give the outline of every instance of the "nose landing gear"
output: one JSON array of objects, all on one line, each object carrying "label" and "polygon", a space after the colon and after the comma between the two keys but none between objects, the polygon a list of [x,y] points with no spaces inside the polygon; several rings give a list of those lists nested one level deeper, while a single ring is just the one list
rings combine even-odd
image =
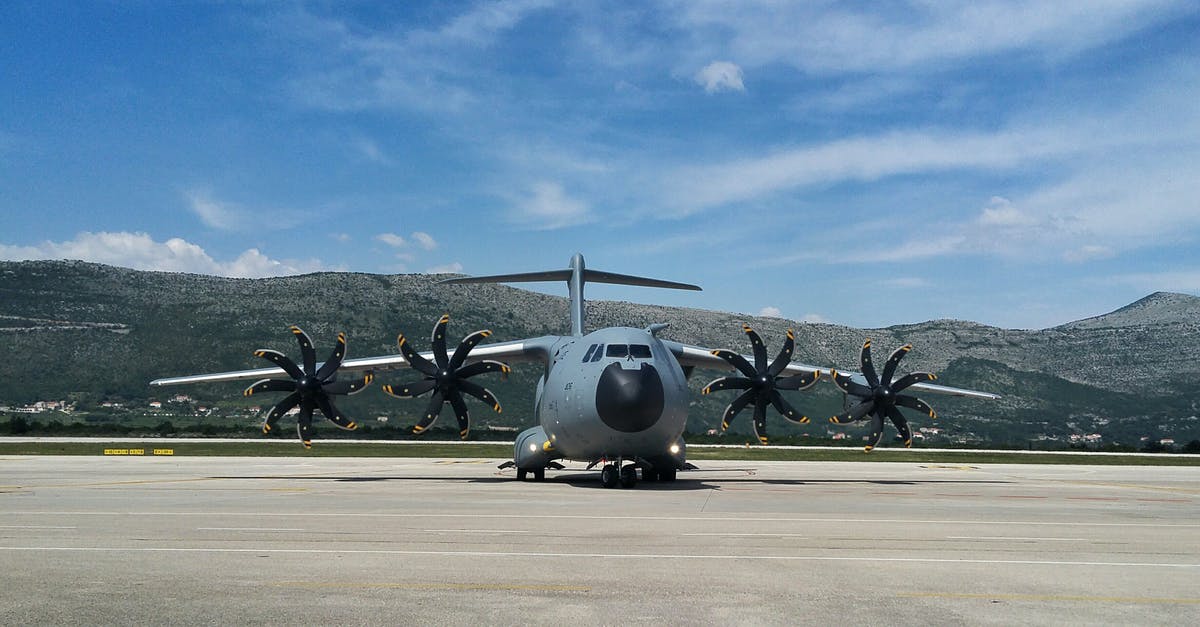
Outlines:
[{"label": "nose landing gear", "polygon": [[614,488],[618,486],[625,488],[631,488],[635,486],[638,480],[637,471],[637,465],[633,463],[623,465],[620,460],[616,463],[608,463],[603,466],[601,473],[601,482],[604,488]]}]

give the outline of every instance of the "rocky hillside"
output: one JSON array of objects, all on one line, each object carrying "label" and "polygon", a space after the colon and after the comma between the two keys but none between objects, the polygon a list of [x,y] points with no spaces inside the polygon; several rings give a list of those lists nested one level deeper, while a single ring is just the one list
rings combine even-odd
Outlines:
[{"label": "rocky hillside", "polygon": [[[493,328],[497,341],[567,331],[567,300],[502,285],[435,286],[438,276],[330,273],[257,280],[136,271],[86,262],[0,262],[0,349],[7,358],[0,363],[0,405],[72,397],[89,404],[112,398],[140,402],[165,392],[145,385],[151,378],[262,366],[250,353],[261,346],[297,352],[285,327],[294,323],[306,329],[324,354],[339,330],[348,333],[350,357],[395,353],[396,333],[424,339],[438,315],[450,311],[452,337],[482,328]],[[954,440],[1022,444],[1042,438],[1065,443],[1073,436],[1099,434],[1104,443],[1136,444],[1142,438],[1200,439],[1200,398],[1193,383],[1200,372],[1200,297],[1158,292],[1112,313],[1044,330],[1009,330],[949,319],[873,330],[620,302],[589,302],[589,327],[670,323],[669,338],[702,345],[750,350],[739,325],[745,320],[757,328],[774,353],[788,327],[797,329],[797,361],[856,370],[860,342],[869,336],[882,353],[907,342],[916,346],[903,367],[937,372],[943,383],[1000,393],[1004,398],[993,403],[926,395],[942,417],[938,426]],[[502,417],[478,407],[473,415],[494,424],[528,425],[537,367],[519,368],[510,381],[488,383],[506,406]],[[797,428],[776,417],[771,431],[826,435],[833,428],[822,419],[840,410],[842,397],[831,384],[793,398],[795,404],[819,421]],[[367,415],[414,416],[425,406],[422,401],[397,401],[370,390],[351,399],[346,410]],[[727,398],[696,397],[689,429],[697,432],[716,425]],[[239,384],[187,388],[189,394],[212,402],[241,403]],[[692,381],[697,390],[718,373],[700,373]],[[387,382],[399,382],[407,376],[392,373]],[[914,426],[930,426],[927,419],[915,418]]]}]

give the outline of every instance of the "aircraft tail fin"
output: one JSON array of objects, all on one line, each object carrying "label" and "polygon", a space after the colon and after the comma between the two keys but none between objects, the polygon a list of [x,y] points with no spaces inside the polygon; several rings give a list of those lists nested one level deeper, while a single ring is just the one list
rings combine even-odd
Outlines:
[{"label": "aircraft tail fin", "polygon": [[568,283],[571,308],[571,333],[575,336],[583,336],[585,313],[583,295],[583,285],[588,282],[689,290],[701,290],[699,286],[688,284],[643,277],[586,269],[582,254],[577,253],[573,257],[567,269],[525,273],[456,278],[439,282],[445,284],[499,283],[564,281]]}]

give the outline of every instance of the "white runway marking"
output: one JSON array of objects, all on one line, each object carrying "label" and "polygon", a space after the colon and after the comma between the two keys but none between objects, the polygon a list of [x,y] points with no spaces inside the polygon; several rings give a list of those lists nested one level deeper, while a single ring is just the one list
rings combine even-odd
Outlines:
[{"label": "white runway marking", "polygon": [[594,520],[732,522],[782,522],[807,523],[949,525],[1058,526],[1083,527],[1170,528],[1200,529],[1200,523],[1091,522],[1071,521],[956,520],[833,518],[789,517],[664,516],[576,515],[533,514],[409,513],[335,512],[194,512],[61,511],[18,511],[0,513],[13,515],[84,516],[236,516],[260,518],[279,517],[334,517],[415,519],[428,518],[531,520]]},{"label": "white runway marking", "polygon": [[802,538],[807,536],[799,534],[773,533],[727,533],[717,532],[715,533],[684,533],[683,536],[688,537],[760,537],[779,538],[783,537],[796,538]]},{"label": "white runway marking", "polygon": [[323,549],[156,547],[24,547],[0,546],[0,551],[108,553],[199,553],[232,554],[260,553],[322,555],[334,554],[375,555],[411,555],[449,557],[555,558],[628,559],[638,560],[651,559],[785,561],[815,561],[962,564],[1072,566],[1146,568],[1173,568],[1200,569],[1200,563],[1170,563],[1031,560],[1009,560],[926,558],[903,558],[836,556],[729,555],[654,554],[517,552],[403,550],[365,549]]},{"label": "white runway marking", "polygon": [[78,527],[70,526],[57,526],[35,525],[1,525],[0,529],[71,529],[75,529]]},{"label": "white runway marking", "polygon": [[1086,542],[1096,540],[1093,538],[1065,538],[1043,537],[1020,537],[998,536],[947,536],[947,539],[960,540],[974,540],[997,541],[1013,540],[1014,541],[1075,541]]},{"label": "white runway marking", "polygon": [[431,533],[470,533],[493,534],[526,534],[531,532],[527,530],[497,530],[475,529],[426,529],[422,532]]},{"label": "white runway marking", "polygon": [[244,528],[236,527],[198,527],[196,531],[228,531],[265,532],[302,532],[307,530],[299,528],[270,528],[248,527]]}]

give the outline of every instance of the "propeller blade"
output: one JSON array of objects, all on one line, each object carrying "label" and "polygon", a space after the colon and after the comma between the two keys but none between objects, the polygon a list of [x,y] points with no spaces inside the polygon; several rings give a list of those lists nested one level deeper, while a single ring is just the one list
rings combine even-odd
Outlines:
[{"label": "propeller blade", "polygon": [[751,389],[744,392],[728,405],[722,417],[722,430],[727,430],[732,419],[745,408],[746,405],[757,395],[755,390]]},{"label": "propeller blade", "polygon": [[904,443],[905,447],[911,448],[912,442],[912,433],[907,421],[900,411],[894,406],[887,407],[887,415],[896,428]]},{"label": "propeller blade", "polygon": [[744,375],[749,378],[756,378],[759,374],[748,361],[738,353],[723,349],[712,350],[710,353],[724,360],[738,370]]},{"label": "propeller blade", "polygon": [[765,346],[760,336],[747,324],[743,324],[743,330],[751,341],[755,363],[755,373],[760,373],[767,369],[767,365],[766,360],[767,358]]},{"label": "propeller blade", "polygon": [[431,378],[427,378],[416,382],[402,384],[394,386],[392,385],[386,385],[382,386],[382,390],[388,395],[396,397],[416,397],[438,386],[436,379]]},{"label": "propeller blade", "polygon": [[398,347],[405,358],[414,369],[427,376],[432,376],[436,375],[439,369],[436,365],[415,351],[408,343],[404,335],[400,334],[397,339]]},{"label": "propeller blade", "polygon": [[887,386],[891,384],[894,373],[900,361],[912,348],[912,344],[907,344],[893,351],[885,364],[881,379],[881,384]]},{"label": "propeller blade", "polygon": [[489,330],[481,330],[473,333],[464,338],[457,347],[453,355],[449,360],[448,369],[452,371],[458,370],[462,365],[471,350],[483,340],[491,336],[492,332]]},{"label": "propeller blade", "polygon": [[460,439],[467,440],[470,429],[469,410],[460,393],[453,391],[448,394],[449,400],[456,416],[460,430]]},{"label": "propeller blade", "polygon": [[345,333],[339,333],[333,351],[328,359],[317,372],[316,377],[319,381],[325,381],[333,375],[335,371],[339,368],[346,354],[347,346]]},{"label": "propeller blade", "polygon": [[297,426],[298,430],[298,434],[305,448],[310,450],[312,437],[312,416],[314,408],[314,403],[312,399],[304,399],[301,403]]},{"label": "propeller blade", "polygon": [[793,329],[788,329],[784,345],[780,352],[770,366],[768,370],[769,376],[776,377],[782,372],[790,362],[794,349],[795,336]]},{"label": "propeller blade", "polygon": [[936,380],[937,377],[934,374],[925,372],[917,372],[906,375],[898,380],[891,388],[893,392],[899,392],[917,383]]},{"label": "propeller blade", "polygon": [[871,340],[868,338],[864,343],[860,355],[860,359],[863,375],[867,380],[869,387],[874,388],[879,386],[879,379],[873,365],[871,354]]},{"label": "propeller blade", "polygon": [[716,391],[731,389],[748,389],[753,386],[753,382],[749,379],[742,377],[721,377],[714,380],[704,387],[701,392],[703,396]]},{"label": "propeller blade", "polygon": [[257,393],[272,391],[296,391],[296,382],[288,380],[265,379],[257,382],[246,388],[243,393],[244,396],[250,396]]},{"label": "propeller blade", "polygon": [[869,399],[861,402],[856,405],[848,411],[830,418],[830,422],[837,424],[847,424],[861,420],[874,407],[875,403],[873,399]]},{"label": "propeller blade", "polygon": [[275,423],[284,415],[299,403],[302,395],[297,391],[289,395],[274,406],[263,424],[262,431],[264,435],[268,434],[274,427]]},{"label": "propeller blade", "polygon": [[480,400],[491,407],[496,413],[501,413],[502,409],[498,400],[488,389],[469,381],[461,380],[456,383],[458,389]]},{"label": "propeller blade", "polygon": [[798,413],[793,406],[788,403],[777,390],[772,390],[769,399],[771,403],[780,414],[787,420],[800,424],[805,424],[809,423],[809,417]]},{"label": "propeller blade", "polygon": [[775,382],[775,388],[785,390],[803,390],[808,388],[815,384],[820,378],[820,371],[814,371],[814,372],[784,377],[777,378]]},{"label": "propeller blade", "polygon": [[895,398],[895,404],[899,406],[906,407],[925,413],[932,419],[937,419],[936,412],[926,403],[920,399],[909,395],[897,395]]},{"label": "propeller blade", "polygon": [[289,329],[295,336],[301,349],[303,368],[304,373],[311,374],[315,372],[315,352],[311,340],[307,334],[297,326],[292,325]]},{"label": "propeller blade", "polygon": [[269,349],[259,349],[254,352],[254,356],[262,358],[267,360],[281,368],[290,376],[294,379],[302,379],[307,375],[288,357],[281,352]]},{"label": "propeller blade", "polygon": [[459,379],[465,379],[489,372],[500,372],[505,379],[512,369],[507,365],[501,362],[490,360],[484,360],[463,367],[456,370],[456,377]]},{"label": "propeller blade", "polygon": [[449,320],[449,314],[443,314],[434,328],[431,340],[433,354],[439,369],[445,369],[448,364],[448,359],[446,347],[446,330]]},{"label": "propeller blade", "polygon": [[373,381],[374,377],[373,373],[368,372],[361,377],[344,381],[338,381],[327,383],[322,386],[322,391],[331,395],[348,395],[355,394],[363,390]]},{"label": "propeller blade", "polygon": [[443,396],[441,390],[435,390],[431,397],[430,402],[427,407],[425,414],[419,422],[412,427],[412,434],[420,434],[427,430],[436,420],[439,416],[443,405]]},{"label": "propeller blade", "polygon": [[755,405],[753,417],[753,425],[755,434],[761,444],[768,444],[766,428],[766,408],[769,402],[765,395],[760,394],[755,397]]},{"label": "propeller blade", "polygon": [[864,450],[865,452],[869,452],[877,446],[882,436],[883,426],[883,412],[876,410],[871,414],[871,432]]},{"label": "propeller blade", "polygon": [[872,396],[872,392],[871,388],[859,383],[853,381],[851,376],[843,374],[833,370],[831,374],[835,384],[844,392],[851,395],[863,398]]},{"label": "propeller blade", "polygon": [[336,408],[328,397],[324,395],[317,395],[316,402],[318,407],[326,418],[340,428],[347,430],[356,430],[357,424],[342,413]]}]

